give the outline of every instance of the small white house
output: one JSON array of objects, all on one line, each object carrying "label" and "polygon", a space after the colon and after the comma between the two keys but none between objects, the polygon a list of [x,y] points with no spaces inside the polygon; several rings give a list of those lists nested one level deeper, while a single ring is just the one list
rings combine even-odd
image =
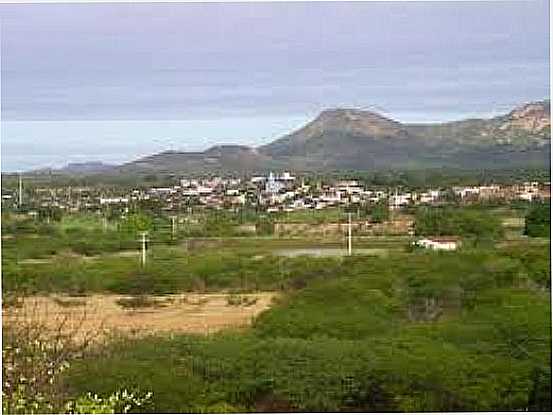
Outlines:
[{"label": "small white house", "polygon": [[128,198],[116,197],[114,198],[100,198],[100,203],[101,205],[108,204],[126,204],[130,201],[129,200]]},{"label": "small white house", "polygon": [[457,249],[460,245],[460,241],[456,238],[448,237],[430,237],[417,240],[413,244],[420,247],[427,249],[449,251],[453,251]]}]

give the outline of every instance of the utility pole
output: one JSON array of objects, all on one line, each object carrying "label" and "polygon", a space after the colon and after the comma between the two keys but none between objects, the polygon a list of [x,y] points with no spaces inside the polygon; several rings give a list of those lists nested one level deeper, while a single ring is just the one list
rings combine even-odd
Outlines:
[{"label": "utility pole", "polygon": [[107,207],[106,207],[102,209],[102,228],[104,233],[107,232],[108,223],[107,222]]},{"label": "utility pole", "polygon": [[19,176],[19,183],[18,200],[18,207],[21,208],[22,204],[22,176],[20,171]]},{"label": "utility pole", "polygon": [[175,216],[171,216],[171,225],[172,239],[175,239],[176,229],[176,221],[177,217]]},{"label": "utility pole", "polygon": [[351,216],[351,212],[348,212],[348,256],[351,256],[352,254],[352,235]]},{"label": "utility pole", "polygon": [[146,263],[146,238],[147,232],[141,232],[142,239],[141,240],[141,249],[142,247],[141,254],[141,263],[142,267],[145,267]]}]

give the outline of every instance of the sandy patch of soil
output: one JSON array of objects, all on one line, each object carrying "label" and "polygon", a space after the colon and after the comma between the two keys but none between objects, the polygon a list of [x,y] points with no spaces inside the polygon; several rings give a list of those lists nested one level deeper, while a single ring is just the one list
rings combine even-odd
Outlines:
[{"label": "sandy patch of soil", "polygon": [[94,295],[83,297],[53,296],[35,296],[27,298],[16,306],[3,308],[3,327],[23,321],[35,320],[55,332],[63,322],[64,331],[73,330],[81,335],[93,334],[101,337],[109,333],[120,332],[136,335],[164,332],[169,333],[211,333],[227,328],[248,326],[256,315],[269,308],[277,293],[262,292],[253,294],[244,294],[232,296],[224,293],[216,294],[183,294],[163,296],[134,297],[114,295]]}]

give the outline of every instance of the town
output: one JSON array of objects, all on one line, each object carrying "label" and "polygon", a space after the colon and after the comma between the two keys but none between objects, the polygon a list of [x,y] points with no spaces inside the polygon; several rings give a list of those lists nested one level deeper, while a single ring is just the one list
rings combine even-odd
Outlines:
[{"label": "town", "polygon": [[444,188],[433,188],[407,191],[397,187],[368,188],[358,180],[336,180],[328,182],[297,177],[286,171],[281,174],[270,173],[266,176],[254,176],[246,179],[240,178],[204,177],[185,179],[171,187],[153,187],[144,189],[114,190],[103,187],[42,187],[24,188],[24,178],[20,178],[20,187],[16,189],[2,189],[2,207],[7,210],[26,207],[29,215],[36,215],[39,208],[57,208],[69,213],[74,212],[102,213],[109,207],[118,207],[127,212],[131,205],[145,201],[157,203],[161,211],[174,214],[189,212],[193,209],[235,209],[246,206],[267,213],[291,212],[311,209],[318,210],[335,207],[362,206],[383,203],[393,210],[422,205],[437,205],[453,201],[463,204],[491,201],[542,201],[550,199],[550,182],[532,182]]},{"label": "town", "polygon": [[[309,238],[335,242],[341,239],[348,248],[339,252],[343,255],[352,255],[352,237],[408,237],[412,246],[435,250],[456,250],[462,243],[463,236],[441,230],[436,234],[416,238],[416,216],[425,208],[455,207],[460,208],[474,205],[509,206],[516,204],[542,203],[550,200],[550,182],[528,182],[471,186],[436,187],[425,189],[407,189],[399,187],[367,186],[361,180],[347,179],[324,180],[297,176],[290,172],[285,172],[245,178],[229,177],[210,177],[182,178],[172,187],[152,187],[121,189],[110,189],[105,186],[83,187],[66,186],[58,187],[33,186],[29,189],[24,188],[24,177],[19,177],[18,188],[2,195],[3,209],[39,222],[59,221],[63,217],[92,217],[103,224],[103,228],[124,226],[138,214],[158,219],[157,231],[149,234],[149,238],[159,239],[160,226],[175,239],[191,237],[257,236],[268,235],[278,238]],[[520,219],[504,218],[506,222],[513,221],[520,226]],[[362,253],[363,249],[356,249],[356,254]]]}]

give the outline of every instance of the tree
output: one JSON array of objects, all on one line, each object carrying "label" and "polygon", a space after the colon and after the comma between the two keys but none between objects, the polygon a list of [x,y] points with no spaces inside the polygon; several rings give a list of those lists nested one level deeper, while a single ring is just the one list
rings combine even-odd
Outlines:
[{"label": "tree", "polygon": [[62,212],[60,208],[58,207],[54,207],[48,206],[46,207],[42,207],[38,209],[38,217],[40,221],[44,221],[48,222],[52,221],[59,222],[62,218]]},{"label": "tree", "polygon": [[501,222],[497,217],[487,212],[475,209],[467,208],[423,208],[418,210],[415,220],[415,235],[431,235],[435,236],[454,235],[476,238],[478,240],[491,239],[495,239],[501,236],[503,231]]},{"label": "tree", "polygon": [[533,237],[546,237],[550,236],[550,203],[536,203],[531,208],[526,216],[524,234]]},{"label": "tree", "polygon": [[142,213],[136,213],[128,216],[125,221],[121,225],[121,229],[123,232],[136,233],[150,231],[153,225],[152,219],[148,216]]},{"label": "tree", "polygon": [[389,219],[389,209],[388,204],[386,200],[380,200],[371,210],[371,221],[377,223],[381,223]]}]

